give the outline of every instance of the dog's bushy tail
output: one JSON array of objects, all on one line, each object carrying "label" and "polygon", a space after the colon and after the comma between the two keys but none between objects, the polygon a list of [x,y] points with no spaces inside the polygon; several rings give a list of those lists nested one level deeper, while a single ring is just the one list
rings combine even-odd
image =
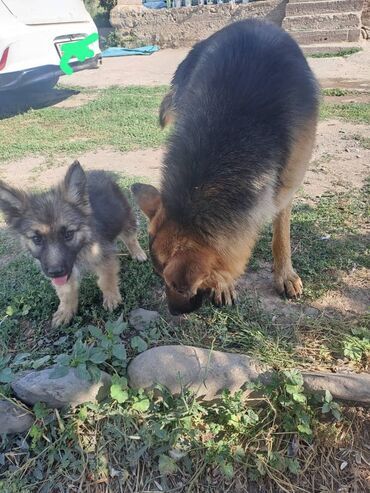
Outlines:
[{"label": "dog's bushy tail", "polygon": [[161,103],[159,113],[159,122],[162,129],[164,128],[173,121],[175,116],[174,113],[174,91],[172,90],[166,94]]}]

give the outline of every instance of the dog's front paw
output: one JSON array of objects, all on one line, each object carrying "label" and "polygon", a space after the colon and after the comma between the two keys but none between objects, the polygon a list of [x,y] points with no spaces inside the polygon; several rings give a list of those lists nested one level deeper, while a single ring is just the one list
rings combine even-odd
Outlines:
[{"label": "dog's front paw", "polygon": [[229,285],[231,286],[222,287],[215,289],[212,290],[211,297],[214,304],[218,306],[227,305],[234,305],[237,299],[237,296],[234,285]]},{"label": "dog's front paw", "polygon": [[104,293],[103,296],[103,308],[109,311],[112,311],[119,306],[122,302],[122,298],[119,292],[115,293]]},{"label": "dog's front paw", "polygon": [[297,273],[292,269],[288,271],[281,273],[275,272],[274,279],[276,288],[279,294],[287,296],[289,298],[298,298],[302,295],[303,291],[303,285],[301,280]]},{"label": "dog's front paw", "polygon": [[60,326],[68,324],[71,320],[75,314],[75,311],[68,309],[65,307],[59,307],[57,311],[54,314],[52,320],[52,328],[56,328]]},{"label": "dog's front paw", "polygon": [[141,247],[140,247],[132,254],[132,258],[140,262],[144,262],[147,260],[147,256],[145,252],[143,251]]}]

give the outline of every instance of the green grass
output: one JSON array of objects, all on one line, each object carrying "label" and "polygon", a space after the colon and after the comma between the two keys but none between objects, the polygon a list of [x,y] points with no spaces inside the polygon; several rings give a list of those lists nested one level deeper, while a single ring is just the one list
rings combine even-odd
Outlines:
[{"label": "green grass", "polygon": [[[109,147],[122,151],[161,146],[165,140],[167,133],[160,130],[157,119],[159,104],[166,90],[166,87],[144,88],[135,87],[125,88],[117,87],[99,91],[96,99],[76,108],[61,108],[53,107],[31,110],[19,115],[0,121],[0,132],[2,136],[0,144],[0,163],[30,155],[44,155],[51,158],[57,154],[63,154],[73,158],[76,154],[100,147]],[[359,123],[370,123],[370,105],[363,103],[340,104],[336,105],[324,103],[321,107],[321,118],[340,118]],[[325,90],[323,94],[329,94],[342,95],[346,90]],[[88,90],[76,88],[82,92],[92,92]]]},{"label": "green grass", "polygon": [[354,48],[343,49],[336,52],[332,52],[315,53],[308,55],[308,57],[315,58],[324,58],[343,57],[348,56],[359,52],[363,49],[358,47],[352,47]]},{"label": "green grass", "polygon": [[[327,290],[338,287],[342,272],[350,272],[352,268],[359,266],[370,267],[367,240],[363,227],[369,214],[369,205],[366,199],[367,188],[357,192],[351,192],[343,194],[332,194],[322,197],[315,208],[302,202],[297,204],[293,212],[291,232],[292,240],[293,262],[305,281],[305,294],[307,298],[315,299],[323,295]],[[263,233],[252,260],[252,266],[258,267],[260,261],[267,261],[271,259],[270,247],[272,235],[271,226]]]},{"label": "green grass", "polygon": [[322,92],[324,96],[333,96],[340,97],[355,93],[354,91],[346,90],[348,89],[336,88],[325,88],[327,89],[323,89]]},{"label": "green grass", "polygon": [[361,123],[370,124],[370,104],[364,103],[354,103],[338,104],[322,103],[320,110],[320,119],[327,119],[338,118],[355,123]]},{"label": "green grass", "polygon": [[58,153],[64,153],[70,156],[99,147],[109,146],[121,151],[128,151],[134,149],[159,146],[163,143],[166,133],[159,130],[158,121],[158,108],[166,88],[147,88],[131,87],[129,88],[110,88],[101,91],[97,99],[77,108],[58,108],[52,107],[34,110],[0,121],[0,132],[2,137],[0,144],[0,161],[4,161],[34,154],[50,155]]}]

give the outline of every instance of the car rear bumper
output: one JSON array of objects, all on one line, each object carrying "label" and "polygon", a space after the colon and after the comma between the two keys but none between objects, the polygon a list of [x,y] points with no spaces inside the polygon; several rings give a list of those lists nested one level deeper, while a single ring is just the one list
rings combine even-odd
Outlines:
[{"label": "car rear bumper", "polygon": [[[65,75],[57,65],[46,65],[44,66],[36,67],[14,72],[6,73],[0,75],[0,92],[11,90],[15,90],[39,83],[45,82],[54,78]],[[88,59],[83,62],[71,62],[70,65],[75,72],[87,69],[97,68],[99,61],[101,62],[101,55],[98,54],[93,57]]]}]

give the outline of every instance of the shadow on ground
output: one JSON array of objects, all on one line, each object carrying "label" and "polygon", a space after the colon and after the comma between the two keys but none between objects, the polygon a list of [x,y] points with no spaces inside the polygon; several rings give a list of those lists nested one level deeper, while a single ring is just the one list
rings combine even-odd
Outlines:
[{"label": "shadow on ground", "polygon": [[21,91],[15,91],[0,93],[0,119],[9,118],[26,112],[32,109],[40,109],[57,104],[79,93],[80,92],[73,89],[63,89],[54,88],[43,91],[32,91],[29,89],[24,89]]}]

